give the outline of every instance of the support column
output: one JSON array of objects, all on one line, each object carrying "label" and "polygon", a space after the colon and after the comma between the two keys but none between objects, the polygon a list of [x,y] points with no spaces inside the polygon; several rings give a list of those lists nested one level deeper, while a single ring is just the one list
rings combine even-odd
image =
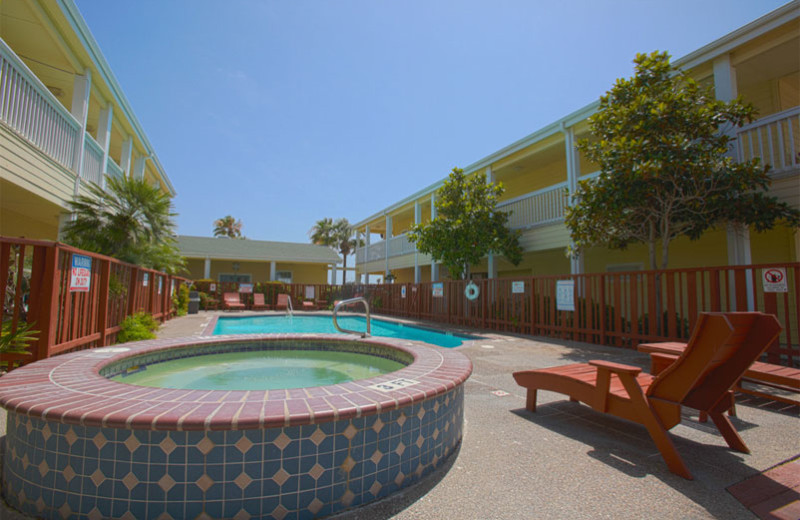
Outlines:
[{"label": "support column", "polygon": [[[421,268],[419,264],[419,253],[415,245],[414,262],[414,283],[419,284],[421,281]],[[421,207],[418,200],[414,204],[414,224],[418,226],[421,222]]]},{"label": "support column", "polygon": [[74,80],[73,95],[71,113],[76,119],[80,125],[74,151],[72,168],[76,175],[74,190],[74,194],[78,196],[83,165],[85,136],[87,122],[89,103],[89,99],[91,88],[91,69],[86,69],[83,76],[76,76]]},{"label": "support column", "polygon": [[113,117],[113,105],[109,103],[105,108],[101,110],[99,117],[97,136],[97,140],[103,151],[101,166],[101,185],[105,190],[106,182],[105,176],[108,172],[107,163],[108,165],[110,141]]},{"label": "support column", "polygon": [[[494,253],[490,251],[487,258],[487,276],[489,279],[493,279],[497,278],[497,266]],[[485,173],[486,181],[487,185],[492,183],[496,180],[493,172],[491,166],[487,166],[485,169]]]},{"label": "support column", "polygon": [[131,174],[131,164],[133,145],[133,141],[131,137],[127,137],[122,143],[120,163],[120,168],[122,169],[124,177],[129,177]]},{"label": "support column", "polygon": [[275,281],[276,279],[276,262],[271,260],[270,265],[270,281]]},{"label": "support column", "polygon": [[[713,71],[715,95],[718,100],[725,101],[730,101],[738,97],[738,89],[736,79],[736,71],[731,63],[729,53],[717,58],[713,61]],[[728,265],[752,265],[749,228],[737,225],[728,225],[726,232],[727,236]],[[736,297],[734,273],[729,274],[729,282],[734,290],[730,291],[730,305],[732,310],[742,311],[754,309],[754,303],[755,299],[751,271],[747,270],[746,285],[748,309],[736,309]],[[726,155],[737,158],[736,141],[732,141],[732,145]],[[727,128],[727,134],[734,138],[734,128]]]},{"label": "support column", "polygon": [[[574,203],[573,197],[578,187],[578,179],[580,175],[580,157],[575,144],[574,128],[568,128],[562,121],[561,130],[564,134],[565,140],[565,151],[567,170],[567,185],[569,194],[568,203],[571,207]],[[584,253],[580,252],[578,255],[570,258],[570,266],[571,274],[580,274],[584,273]]]},{"label": "support column", "polygon": [[140,156],[135,159],[134,164],[132,178],[140,180],[144,179],[144,175],[146,162],[148,157]]},{"label": "support column", "polygon": [[385,219],[386,219],[385,245],[385,270],[384,274],[387,275],[390,273],[389,264],[390,242],[391,237],[392,239],[392,218],[390,215],[386,215]]},{"label": "support column", "polygon": [[206,257],[204,263],[204,274],[203,278],[206,279],[211,279],[211,261],[210,257]]},{"label": "support column", "polygon": [[[431,260],[431,281],[439,281],[439,264],[432,259]],[[431,193],[431,221],[435,220],[437,215],[435,203],[436,201],[436,197],[435,193]]]}]

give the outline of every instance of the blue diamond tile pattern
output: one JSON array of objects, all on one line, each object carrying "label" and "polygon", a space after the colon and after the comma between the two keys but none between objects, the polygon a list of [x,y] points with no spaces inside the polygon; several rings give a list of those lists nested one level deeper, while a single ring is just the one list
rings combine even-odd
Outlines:
[{"label": "blue diamond tile pattern", "polygon": [[166,431],[117,429],[63,424],[9,412],[5,445],[2,494],[9,505],[33,517],[49,519],[135,518],[139,519],[208,517],[213,518],[318,518],[383,498],[424,478],[452,454],[462,438],[464,389],[460,385],[445,394],[395,410],[368,416],[314,425],[256,430],[208,431]]}]

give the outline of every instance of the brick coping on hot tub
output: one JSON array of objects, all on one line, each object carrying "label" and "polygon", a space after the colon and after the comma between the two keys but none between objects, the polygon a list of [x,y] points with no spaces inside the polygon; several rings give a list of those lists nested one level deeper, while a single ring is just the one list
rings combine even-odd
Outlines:
[{"label": "brick coping on hot tub", "polygon": [[[236,430],[305,425],[366,416],[396,409],[443,394],[463,383],[471,375],[472,365],[467,357],[456,351],[431,347],[421,342],[388,338],[358,339],[331,334],[247,334],[153,340],[80,351],[38,361],[0,377],[0,406],[16,413],[62,423],[115,428],[188,431],[195,430]],[[391,347],[411,354],[415,361],[398,371],[372,378],[333,385],[282,390],[234,391],[216,390],[186,390],[144,387],[112,381],[100,375],[102,367],[129,357],[181,346],[227,343],[270,342],[289,340],[319,340],[350,343],[354,342]],[[417,383],[385,392],[368,387],[403,378]]]}]

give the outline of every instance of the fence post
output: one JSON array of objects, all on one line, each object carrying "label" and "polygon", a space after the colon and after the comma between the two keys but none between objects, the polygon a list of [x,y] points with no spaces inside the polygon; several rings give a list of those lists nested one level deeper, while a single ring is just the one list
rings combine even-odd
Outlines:
[{"label": "fence post", "polygon": [[100,278],[98,311],[98,332],[100,333],[99,346],[105,346],[107,338],[106,334],[108,310],[110,275],[111,263],[109,260],[102,259],[100,267]]},{"label": "fence post", "polygon": [[28,319],[29,323],[36,323],[35,328],[39,331],[37,340],[32,353],[35,361],[49,357],[49,349],[54,344],[57,331],[57,319],[59,298],[58,269],[58,246],[37,246],[34,250],[34,259],[32,268]]},{"label": "fence post", "polygon": [[128,303],[126,311],[126,316],[130,316],[136,313],[135,305],[136,306],[137,295],[139,287],[138,281],[139,269],[132,266],[130,275],[128,295]]},{"label": "fence post", "polygon": [[153,272],[148,275],[149,281],[148,309],[148,313],[152,315],[155,314],[156,285],[156,278]]}]

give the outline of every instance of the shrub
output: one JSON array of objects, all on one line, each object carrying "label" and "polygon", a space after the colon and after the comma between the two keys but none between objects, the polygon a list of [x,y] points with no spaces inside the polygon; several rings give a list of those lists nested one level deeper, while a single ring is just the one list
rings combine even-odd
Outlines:
[{"label": "shrub", "polygon": [[189,293],[189,289],[186,284],[182,284],[179,288],[174,297],[173,302],[178,316],[184,316],[188,313]]},{"label": "shrub", "polygon": [[121,328],[117,335],[117,343],[123,343],[151,339],[156,339],[155,331],[159,328],[160,324],[149,314],[141,312],[125,318],[121,324]]}]

